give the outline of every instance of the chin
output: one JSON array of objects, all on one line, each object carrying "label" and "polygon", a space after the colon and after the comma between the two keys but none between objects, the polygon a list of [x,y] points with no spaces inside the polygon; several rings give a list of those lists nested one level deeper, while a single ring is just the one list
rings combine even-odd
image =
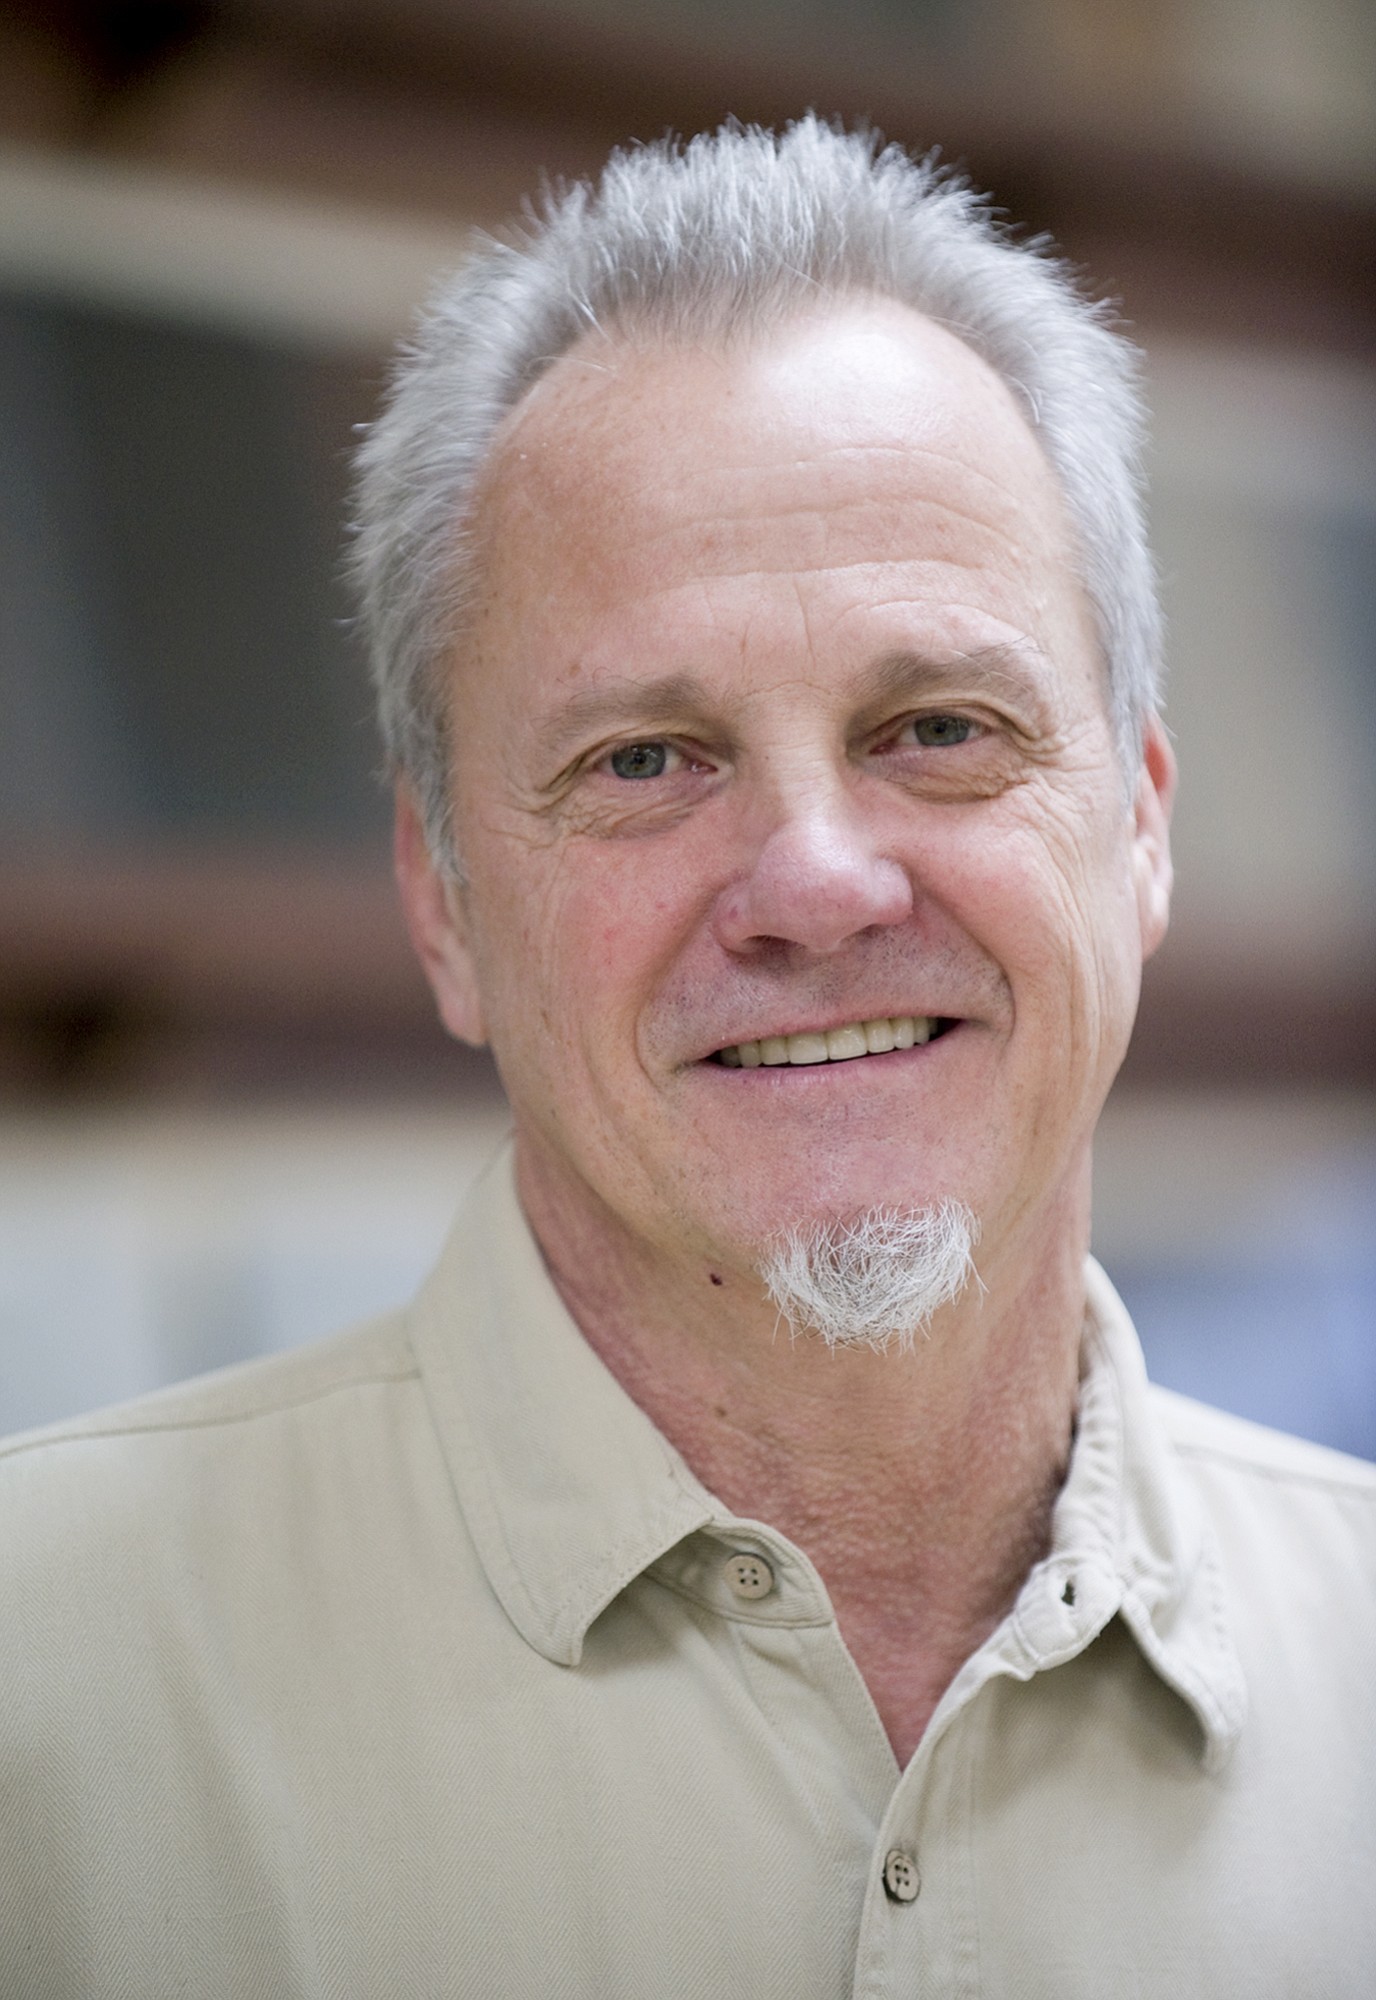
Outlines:
[{"label": "chin", "polygon": [[978,1234],[983,1204],[964,1186],[919,1175],[899,1177],[875,1171],[847,1171],[842,1167],[817,1174],[801,1189],[796,1182],[779,1189],[775,1198],[761,1200],[758,1183],[720,1215],[721,1234],[747,1246],[752,1263],[785,1235],[852,1225],[872,1217],[912,1218],[925,1216],[954,1205],[971,1217]]},{"label": "chin", "polygon": [[979,1281],[973,1257],[980,1230],[972,1210],[950,1198],[905,1211],[882,1205],[849,1217],[785,1230],[768,1247],[759,1269],[767,1294],[795,1332],[815,1332],[830,1346],[910,1349],[938,1312]]}]

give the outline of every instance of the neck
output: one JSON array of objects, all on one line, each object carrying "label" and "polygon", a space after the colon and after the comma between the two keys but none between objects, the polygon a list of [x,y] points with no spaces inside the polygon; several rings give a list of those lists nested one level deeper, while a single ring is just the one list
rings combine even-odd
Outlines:
[{"label": "neck", "polygon": [[776,1528],[809,1556],[829,1588],[839,1623],[901,1764],[907,1761],[950,1678],[1007,1613],[1029,1568],[1047,1549],[1052,1506],[1065,1473],[1074,1414],[1088,1227],[1088,1158],[1052,1207],[1025,1216],[1004,1241],[984,1247],[980,1280],[938,1313],[911,1351],[830,1350],[813,1335],[787,1336],[758,1284],[743,1273],[674,1265],[626,1235],[614,1218],[563,1197],[517,1149],[521,1197],[555,1284],[590,1345],[725,1508]]}]

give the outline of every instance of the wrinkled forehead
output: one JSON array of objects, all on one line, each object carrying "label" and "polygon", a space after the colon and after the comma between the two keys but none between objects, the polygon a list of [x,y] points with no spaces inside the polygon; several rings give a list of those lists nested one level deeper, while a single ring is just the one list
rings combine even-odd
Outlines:
[{"label": "wrinkled forehead", "polygon": [[732,479],[750,480],[749,505],[799,505],[798,476],[825,480],[828,501],[844,504],[872,486],[883,453],[947,454],[954,482],[977,467],[1068,543],[1063,502],[1046,458],[1007,383],[957,336],[911,308],[886,300],[848,299],[724,341],[693,344],[634,329],[589,335],[555,362],[498,429],[478,491],[475,522],[485,558],[500,557],[500,543],[557,520],[576,541],[611,546],[631,521],[641,533],[660,515],[681,517],[695,500],[728,531],[737,512]]}]

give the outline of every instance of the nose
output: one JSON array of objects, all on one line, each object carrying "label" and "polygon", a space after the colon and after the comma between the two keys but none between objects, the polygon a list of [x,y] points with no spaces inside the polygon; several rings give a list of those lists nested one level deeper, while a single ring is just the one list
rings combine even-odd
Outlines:
[{"label": "nose", "polygon": [[723,888],[713,913],[716,940],[733,953],[749,952],[771,941],[781,941],[821,955],[835,952],[851,938],[870,928],[902,923],[913,913],[913,885],[900,863],[882,853],[845,792],[813,792],[776,813],[741,874]]}]

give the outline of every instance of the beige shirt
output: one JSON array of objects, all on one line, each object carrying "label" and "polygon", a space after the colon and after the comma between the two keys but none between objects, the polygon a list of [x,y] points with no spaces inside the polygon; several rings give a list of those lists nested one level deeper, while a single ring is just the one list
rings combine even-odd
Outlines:
[{"label": "beige shirt", "polygon": [[1127,1315],[1093,1268],[1077,1440],[1048,1558],[1032,1571],[1012,1614],[955,1678],[907,1770],[900,1772],[811,1564],[770,1528],[723,1511],[604,1369],[565,1315],[523,1222],[504,1158],[469,1199],[436,1275],[410,1312],[312,1350],[235,1370],[11,1445],[0,1467],[0,1992],[6,2000],[174,1996],[586,1996],[586,2000],[940,1997],[1351,1996],[1376,1992],[1375,1470],[1149,1390]]}]

